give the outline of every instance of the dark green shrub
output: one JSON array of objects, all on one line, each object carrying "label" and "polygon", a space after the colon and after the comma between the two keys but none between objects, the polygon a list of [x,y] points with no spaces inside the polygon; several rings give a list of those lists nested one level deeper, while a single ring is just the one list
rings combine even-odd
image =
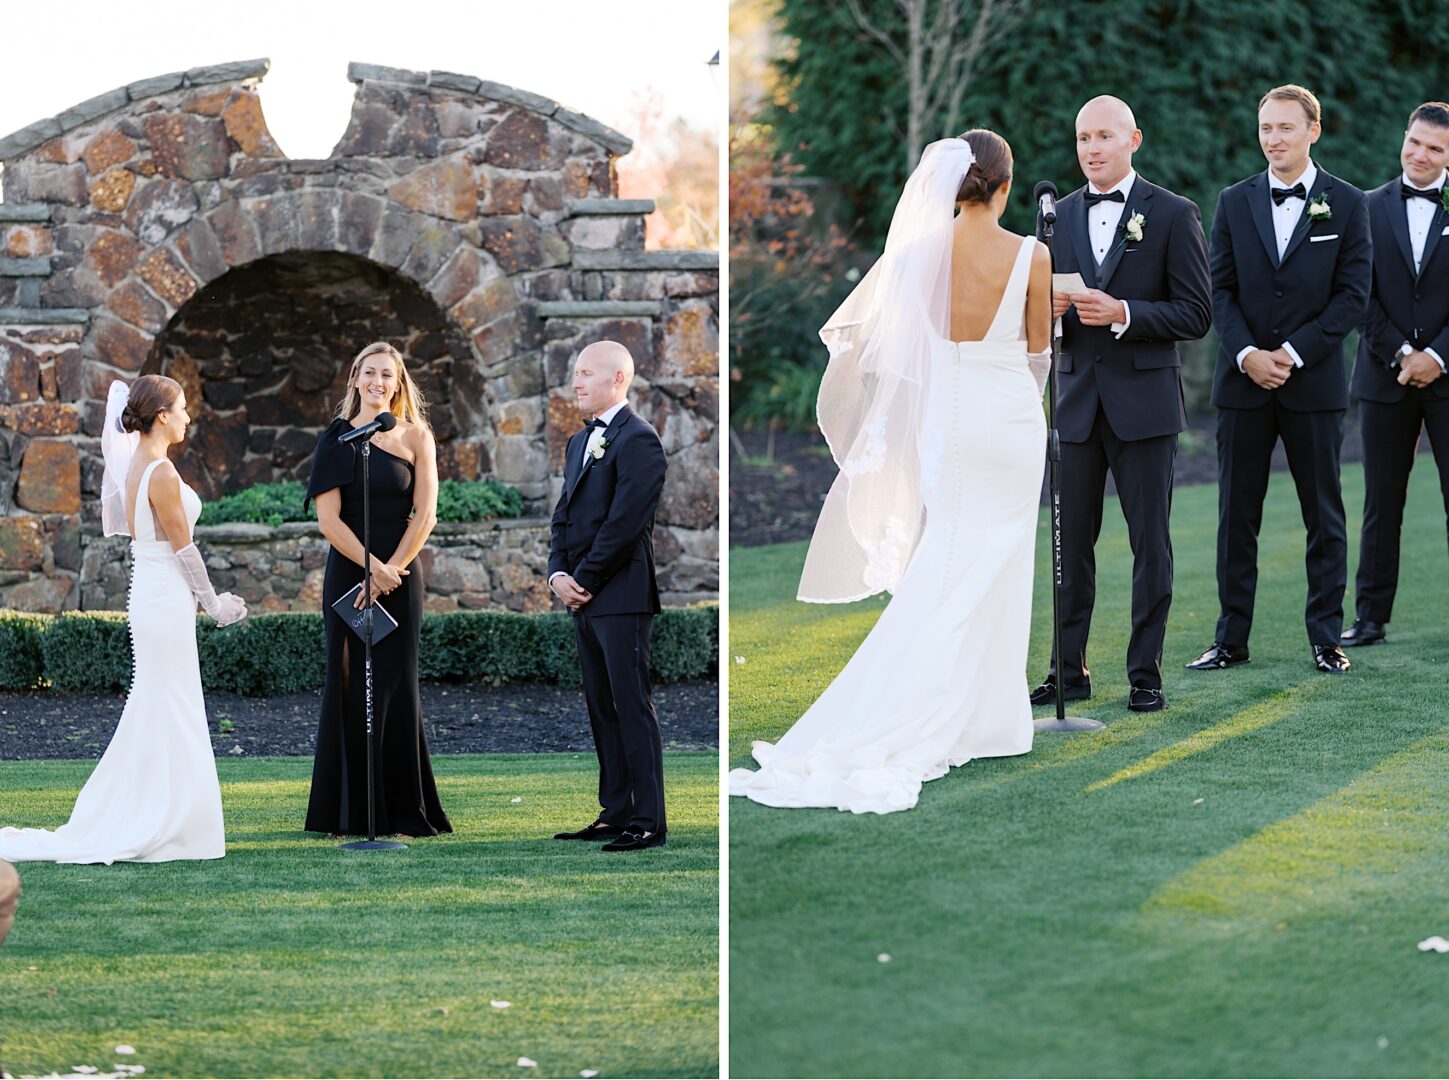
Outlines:
[{"label": "dark green shrub", "polygon": [[41,638],[45,678],[53,689],[64,692],[124,691],[129,687],[132,673],[132,656],[128,625],[124,612],[71,612],[52,617]]},{"label": "dark green shrub", "polygon": [[[314,521],[316,515],[310,510],[303,511],[305,485],[297,481],[258,484],[241,491],[225,495],[207,504],[201,523],[207,525],[239,522],[276,526],[286,522]],[[439,521],[457,522],[520,517],[524,510],[524,498],[518,490],[493,479],[467,482],[445,479],[439,486],[437,512]]]},{"label": "dark green shrub", "polygon": [[43,631],[50,620],[45,616],[0,609],[0,690],[27,690],[43,686],[44,662],[41,641]]},{"label": "dark green shrub", "polygon": [[[420,680],[483,683],[533,682],[577,687],[581,680],[571,617],[563,613],[523,614],[500,610],[424,614],[420,637],[419,674]],[[126,690],[132,675],[131,647],[124,612],[80,612],[54,616],[0,613],[0,646],[31,642],[0,654],[0,688],[16,689],[48,684],[60,692]],[[325,681],[326,650],[323,617],[320,613],[257,614],[234,626],[219,628],[207,617],[198,617],[197,638],[204,688],[261,697],[318,689]],[[708,604],[664,611],[653,623],[653,677],[661,681],[717,677],[718,605]]]}]

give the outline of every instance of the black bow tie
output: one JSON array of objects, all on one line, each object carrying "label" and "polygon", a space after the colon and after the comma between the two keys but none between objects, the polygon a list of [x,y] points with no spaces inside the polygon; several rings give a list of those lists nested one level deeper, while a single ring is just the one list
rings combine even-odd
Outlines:
[{"label": "black bow tie", "polygon": [[1090,206],[1096,203],[1106,201],[1125,203],[1125,197],[1122,191],[1118,190],[1102,193],[1095,193],[1089,190],[1084,193],[1084,199],[1087,205]]},{"label": "black bow tie", "polygon": [[1431,189],[1421,189],[1413,187],[1407,184],[1401,183],[1400,196],[1406,202],[1412,198],[1423,198],[1431,202],[1438,201],[1442,194],[1442,187]]},{"label": "black bow tie", "polygon": [[585,422],[584,429],[597,428],[602,429],[607,428],[608,424],[603,419],[595,418]]},{"label": "black bow tie", "polygon": [[1284,188],[1272,187],[1270,191],[1275,206],[1280,206],[1290,197],[1306,200],[1306,189],[1300,181],[1293,188]]}]

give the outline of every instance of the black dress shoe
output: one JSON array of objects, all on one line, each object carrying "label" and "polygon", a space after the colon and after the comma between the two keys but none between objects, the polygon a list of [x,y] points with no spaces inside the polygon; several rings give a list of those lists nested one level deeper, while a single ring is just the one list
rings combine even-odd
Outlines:
[{"label": "black dress shoe", "polygon": [[1130,711],[1147,713],[1159,711],[1167,707],[1167,699],[1161,689],[1134,685],[1130,691],[1128,707]]},{"label": "black dress shoe", "polygon": [[1355,619],[1351,627],[1342,633],[1340,641],[1342,647],[1357,647],[1386,642],[1386,625],[1366,620]]},{"label": "black dress shoe", "polygon": [[1351,666],[1349,661],[1338,645],[1313,645],[1315,665],[1319,671],[1331,674],[1345,674]]},{"label": "black dress shoe", "polygon": [[619,838],[604,845],[601,850],[607,852],[635,851],[662,846],[666,843],[667,831],[640,831],[632,829],[625,829]]},{"label": "black dress shoe", "polygon": [[1219,670],[1249,662],[1249,653],[1246,646],[1231,646],[1223,642],[1215,641],[1210,648],[1193,661],[1185,665],[1186,669],[1197,671],[1208,671]]},{"label": "black dress shoe", "polygon": [[574,840],[589,841],[610,840],[621,836],[626,831],[623,826],[613,825],[600,821],[596,821],[583,829],[573,832],[562,832],[555,834],[553,838],[557,840]]},{"label": "black dress shoe", "polygon": [[[1053,705],[1056,700],[1056,686],[1053,680],[1047,679],[1030,693],[1030,704],[1034,706]],[[1078,701],[1091,699],[1091,684],[1087,683],[1063,686],[1063,701]]]}]

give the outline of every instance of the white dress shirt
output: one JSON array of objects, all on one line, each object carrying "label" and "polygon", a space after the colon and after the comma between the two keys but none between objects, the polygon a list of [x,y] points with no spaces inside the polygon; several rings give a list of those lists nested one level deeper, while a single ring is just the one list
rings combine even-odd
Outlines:
[{"label": "white dress shirt", "polygon": [[[1280,262],[1294,233],[1306,211],[1308,194],[1312,189],[1317,177],[1317,166],[1310,159],[1304,171],[1293,184],[1284,183],[1269,168],[1268,177],[1270,190],[1275,189],[1287,190],[1301,183],[1305,192],[1305,198],[1289,197],[1280,203],[1273,203],[1269,193],[1277,252]],[[1285,341],[1280,345],[1290,356],[1295,367],[1302,368],[1303,361],[1292,345]],[[1236,357],[1238,369],[1242,371],[1245,357],[1260,346],[1247,346]]]},{"label": "white dress shirt", "polygon": [[[585,443],[585,464],[587,464],[588,457],[593,451],[605,438],[605,429],[600,427],[591,427]],[[607,426],[624,406],[626,402],[621,401],[593,418],[601,421]],[[551,587],[553,579],[566,572],[559,571],[549,576],[548,582]]]},{"label": "white dress shirt", "polygon": [[[1408,228],[1416,274],[1422,271],[1423,256],[1428,236],[1436,211],[1435,203],[1418,198],[1404,200]],[[1400,179],[1404,185],[1420,190],[1442,192],[1445,181],[1442,176],[1437,184],[1425,187],[1415,184],[1404,173]],[[1443,369],[1447,371],[1444,359],[1433,349],[1424,349]]]},{"label": "white dress shirt", "polygon": [[[1099,269],[1111,249],[1116,236],[1116,232],[1126,208],[1126,199],[1136,178],[1135,170],[1130,169],[1125,177],[1110,188],[1098,189],[1094,184],[1088,183],[1088,189],[1097,195],[1120,191],[1123,195],[1123,202],[1108,201],[1093,203],[1088,209],[1089,237],[1095,261]],[[1130,311],[1126,301],[1122,301],[1126,314],[1123,321],[1111,323],[1110,329],[1119,340],[1130,325]]]}]

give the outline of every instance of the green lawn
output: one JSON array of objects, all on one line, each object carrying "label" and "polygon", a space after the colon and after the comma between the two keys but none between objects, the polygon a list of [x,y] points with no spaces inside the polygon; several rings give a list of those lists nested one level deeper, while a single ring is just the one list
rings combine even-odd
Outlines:
[{"label": "green lawn", "polygon": [[[1449,931],[1449,712],[1445,699],[1449,596],[1444,513],[1431,458],[1422,458],[1414,475],[1405,538],[1405,578],[1386,645],[1350,652],[1354,670],[1336,679],[1313,670],[1304,631],[1303,530],[1289,477],[1274,476],[1265,519],[1252,664],[1210,675],[1181,668],[1211,641],[1217,610],[1214,570],[1216,488],[1181,489],[1173,512],[1177,586],[1164,659],[1169,710],[1144,716],[1127,712],[1123,660],[1129,627],[1130,553],[1115,501],[1098,550],[1099,588],[1091,657],[1097,697],[1071,709],[1107,724],[1100,733],[1040,735],[1030,756],[973,762],[925,786],[917,809],[880,818],[820,810],[778,810],[730,799],[730,1069],[732,1075],[1446,1075],[1449,1057],[1441,1026],[1449,979],[1449,955],[1418,952],[1417,941]],[[732,552],[731,670],[731,765],[746,765],[751,738],[775,739],[836,674],[883,606],[812,607],[792,600],[804,544]],[[1030,676],[1044,675],[1050,643],[1049,540],[1041,529]],[[1362,470],[1354,464],[1343,471],[1351,530],[1349,617],[1362,501]]]},{"label": "green lawn", "polygon": [[[407,852],[354,853],[300,831],[311,761],[283,758],[220,762],[229,854],[218,862],[83,867],[22,863],[23,900],[12,935],[0,951],[0,1060],[16,1076],[125,1062],[145,1066],[147,1076],[575,1076],[587,1068],[608,1076],[706,1076],[718,1074],[718,773],[715,753],[675,753],[666,757],[671,842],[661,851],[605,856],[594,845],[547,840],[560,826],[583,825],[593,812],[597,767],[592,755],[437,756],[432,761],[455,834],[414,842]],[[0,764],[0,822],[50,826],[63,821],[92,763],[68,761]],[[118,1043],[137,1049],[130,1059],[113,1055]]]}]

